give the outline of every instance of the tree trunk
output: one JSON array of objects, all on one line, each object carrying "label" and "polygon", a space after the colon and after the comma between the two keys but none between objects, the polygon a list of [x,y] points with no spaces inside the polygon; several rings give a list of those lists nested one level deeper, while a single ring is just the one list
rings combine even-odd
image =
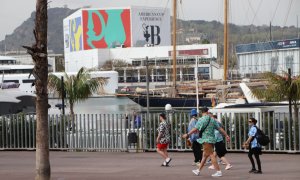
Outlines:
[{"label": "tree trunk", "polygon": [[70,114],[73,118],[74,114],[74,104],[69,102],[70,106]]},{"label": "tree trunk", "polygon": [[47,13],[47,7],[48,3],[47,0],[37,0],[36,7],[36,11],[35,28],[34,32],[36,43],[31,47],[27,47],[23,46],[28,52],[32,57],[35,65],[32,73],[35,77],[36,95],[36,116],[37,120],[36,139],[36,173],[35,180],[50,180],[51,172],[50,168],[49,153],[48,120],[48,94],[47,90],[48,72],[47,46],[47,24],[48,20]]}]

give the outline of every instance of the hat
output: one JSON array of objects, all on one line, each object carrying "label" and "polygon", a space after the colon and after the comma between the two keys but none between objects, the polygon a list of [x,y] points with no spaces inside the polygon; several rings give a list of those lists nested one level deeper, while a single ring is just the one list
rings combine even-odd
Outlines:
[{"label": "hat", "polygon": [[197,113],[196,109],[192,109],[190,113],[190,116],[197,116],[198,113]]}]

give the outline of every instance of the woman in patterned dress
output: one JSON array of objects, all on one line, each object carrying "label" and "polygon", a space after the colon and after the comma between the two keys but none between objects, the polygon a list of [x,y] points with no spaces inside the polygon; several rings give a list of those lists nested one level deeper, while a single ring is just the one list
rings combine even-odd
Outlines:
[{"label": "woman in patterned dress", "polygon": [[164,161],[161,166],[165,166],[163,167],[169,166],[170,161],[172,160],[168,155],[167,149],[170,142],[170,125],[166,120],[166,115],[163,113],[162,112],[159,116],[160,122],[159,126],[157,130],[158,131],[158,135],[156,140],[157,146],[157,153],[161,155],[163,157]]}]

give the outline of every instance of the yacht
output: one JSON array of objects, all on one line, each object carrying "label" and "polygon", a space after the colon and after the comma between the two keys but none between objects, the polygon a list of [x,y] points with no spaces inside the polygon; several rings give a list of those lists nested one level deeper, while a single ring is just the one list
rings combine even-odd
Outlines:
[{"label": "yacht", "polygon": [[[28,93],[35,94],[35,90],[34,81],[35,79],[33,75],[31,74],[34,67],[34,65],[22,65],[18,63],[16,59],[11,57],[5,56],[0,56],[0,71],[2,74],[2,78],[0,79],[0,83],[6,84],[8,83],[12,83],[19,84],[19,87],[18,87],[20,91]],[[91,73],[91,77],[94,78],[100,77],[104,77],[108,79],[108,82],[103,89],[103,95],[94,95],[92,96],[114,95],[115,95],[116,91],[118,88],[118,72],[114,71],[92,71]],[[53,74],[60,77],[65,75],[64,74],[63,72],[54,72]],[[67,72],[68,75],[73,75],[77,74],[77,72]]]},{"label": "yacht", "polygon": [[35,93],[35,89],[33,86],[34,78],[33,76],[29,76],[32,71],[34,67],[34,65],[24,65],[18,64],[17,60],[14,58],[6,56],[0,56],[0,71],[2,74],[1,83],[3,84],[12,83],[19,84],[19,90],[23,92],[26,92],[34,94]]}]

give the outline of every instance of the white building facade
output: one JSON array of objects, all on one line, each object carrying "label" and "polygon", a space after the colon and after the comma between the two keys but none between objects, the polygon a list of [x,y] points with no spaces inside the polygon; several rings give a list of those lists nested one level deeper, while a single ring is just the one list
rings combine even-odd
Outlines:
[{"label": "white building facade", "polygon": [[300,39],[292,39],[290,40],[285,40],[268,42],[260,43],[247,44],[237,45],[236,50],[237,57],[238,61],[238,68],[240,73],[242,77],[251,77],[256,74],[267,72],[272,72],[278,74],[282,74],[283,71],[287,72],[289,67],[290,68],[293,76],[300,75]]},{"label": "white building facade", "polygon": [[[125,68],[119,71],[119,82],[128,82],[134,80],[134,82],[143,82],[143,74],[140,73],[140,69],[146,69],[141,63],[147,56],[151,62],[155,64],[155,69],[151,73],[152,81],[156,81],[156,79],[171,80],[169,77],[171,72],[173,48],[171,44],[170,14],[168,9],[160,8],[136,7],[129,7],[125,8],[93,9],[81,9],[64,19],[65,67],[66,72],[76,72],[82,67],[100,69],[105,62],[112,60],[121,60],[133,65],[134,67],[129,70]],[[196,72],[196,59],[199,59],[199,71],[202,71],[208,79],[221,79],[220,67],[215,63],[209,63],[217,59],[217,44],[196,44],[194,45],[178,45],[176,51],[177,57],[178,79],[183,80],[188,76],[193,75],[193,79]],[[188,70],[184,70],[185,62],[190,66],[194,66]],[[159,63],[163,61],[164,67],[159,64],[154,63]],[[163,71],[159,70],[162,67]]]}]

